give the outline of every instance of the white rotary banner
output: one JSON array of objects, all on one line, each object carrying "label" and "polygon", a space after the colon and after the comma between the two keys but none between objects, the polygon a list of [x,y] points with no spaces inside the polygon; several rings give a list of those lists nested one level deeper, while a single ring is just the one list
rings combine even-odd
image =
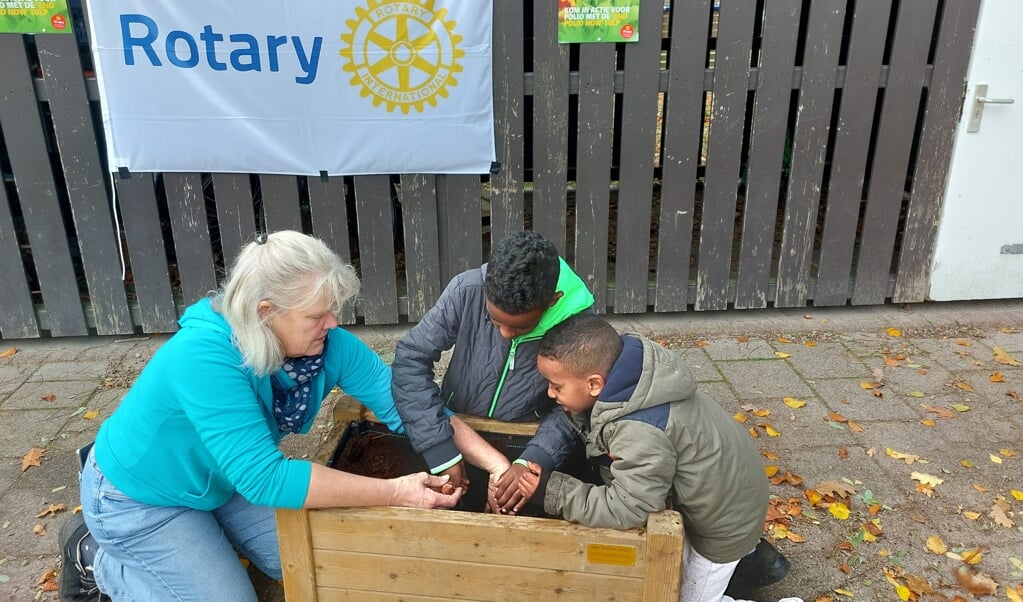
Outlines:
[{"label": "white rotary banner", "polygon": [[492,0],[312,0],[300,3],[254,0],[242,3],[217,0],[118,0],[87,3],[110,169],[146,172],[221,172],[316,175],[415,173],[479,174],[488,172],[495,158],[492,91]]}]

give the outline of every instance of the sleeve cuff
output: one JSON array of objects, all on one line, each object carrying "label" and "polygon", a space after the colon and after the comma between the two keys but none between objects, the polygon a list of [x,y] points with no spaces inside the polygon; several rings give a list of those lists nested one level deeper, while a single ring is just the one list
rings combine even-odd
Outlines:
[{"label": "sleeve cuff", "polygon": [[436,474],[445,470],[463,460],[462,456],[452,439],[448,439],[436,445],[423,451],[422,456],[428,467],[431,474]]}]

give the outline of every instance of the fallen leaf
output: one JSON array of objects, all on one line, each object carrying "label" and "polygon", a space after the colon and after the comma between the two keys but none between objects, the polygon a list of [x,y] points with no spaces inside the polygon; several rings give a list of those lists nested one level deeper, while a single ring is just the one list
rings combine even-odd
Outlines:
[{"label": "fallen leaf", "polygon": [[1013,489],[1009,491],[1011,492],[1010,493],[1013,498],[1018,501],[1023,501],[1023,491]]},{"label": "fallen leaf", "polygon": [[806,341],[804,344],[805,346],[809,348],[816,347],[817,345],[817,343],[813,341]]},{"label": "fallen leaf", "polygon": [[786,531],[786,539],[795,543],[803,543],[806,541],[805,537],[797,534],[791,531]]},{"label": "fallen leaf", "polygon": [[1023,396],[1022,396],[1018,393],[1010,390],[1006,392],[1006,395],[1010,397],[1019,401],[1023,402]]},{"label": "fallen leaf", "polygon": [[932,535],[926,539],[926,546],[928,550],[937,555],[943,555],[947,550],[947,548],[943,541],[937,536]]},{"label": "fallen leaf", "polygon": [[847,422],[847,418],[841,415],[834,412],[829,411],[828,415],[828,419],[832,420],[832,421],[840,423]]},{"label": "fallen leaf", "polygon": [[848,457],[848,452],[847,448],[843,447],[838,450],[837,454],[840,458],[844,459]]},{"label": "fallen leaf", "polygon": [[998,464],[1002,464],[1002,458],[993,454],[992,453],[989,457],[992,462]]},{"label": "fallen leaf", "polygon": [[980,513],[969,511],[963,511],[962,515],[971,520],[976,520],[980,517]]},{"label": "fallen leaf", "polygon": [[868,390],[877,388],[883,386],[882,383],[878,382],[860,381],[859,386],[863,389]]},{"label": "fallen leaf", "polygon": [[66,505],[62,503],[58,504],[50,504],[48,508],[42,511],[36,515],[36,518],[41,518],[50,515],[50,516],[54,515],[58,512],[62,511],[66,509]]},{"label": "fallen leaf", "polygon": [[1005,593],[1008,599],[1012,602],[1023,602],[1023,584],[1019,587],[1005,586]]},{"label": "fallen leaf", "polygon": [[99,416],[99,410],[91,410],[84,413],[82,418],[86,420],[92,420]]},{"label": "fallen leaf", "polygon": [[919,420],[920,424],[921,424],[928,427],[932,427],[936,425],[936,421],[929,419],[921,419],[923,420]]},{"label": "fallen leaf", "polygon": [[1000,506],[996,504],[992,508],[989,514],[996,524],[1011,529],[1014,525],[1013,521],[1008,518],[1004,509]]},{"label": "fallen leaf", "polygon": [[834,502],[829,505],[829,513],[839,520],[845,520],[849,518],[850,512],[849,508],[845,504],[838,502]]},{"label": "fallen leaf", "polygon": [[956,387],[964,391],[969,392],[973,392],[974,390],[971,385],[963,381],[954,381],[952,384]]},{"label": "fallen leaf", "polygon": [[806,402],[796,398],[788,397],[783,398],[783,403],[789,407],[795,409],[801,408],[806,405]]},{"label": "fallen leaf", "polygon": [[1019,332],[1017,328],[1010,326],[1005,326],[1000,329],[1000,333],[1001,332],[1005,334],[1014,334],[1018,332]]},{"label": "fallen leaf", "polygon": [[56,396],[51,393],[40,397],[41,400],[45,401],[52,402],[56,400]]},{"label": "fallen leaf", "polygon": [[955,416],[954,412],[947,409],[934,406],[924,406],[924,410],[929,413],[935,413],[939,418],[950,419]]},{"label": "fallen leaf", "polygon": [[757,407],[749,404],[741,405],[741,409],[751,413],[753,415],[759,417],[766,417],[771,414],[770,410]]},{"label": "fallen leaf", "polygon": [[778,459],[778,455],[773,452],[768,451],[766,450],[762,450],[761,453],[765,458],[770,460],[774,460]]},{"label": "fallen leaf", "polygon": [[886,333],[891,337],[899,337],[902,335],[902,331],[898,329],[893,327],[890,327],[886,329]]},{"label": "fallen leaf", "polygon": [[972,342],[969,341],[964,339],[956,339],[955,342],[956,344],[961,346],[968,347],[972,345]]},{"label": "fallen leaf", "polygon": [[745,423],[748,419],[745,413],[741,412],[737,412],[737,413],[733,415],[733,419],[737,422],[741,423]]},{"label": "fallen leaf", "polygon": [[1013,450],[1007,449],[1000,449],[999,452],[1004,457],[1008,458],[1016,456],[1016,454]]},{"label": "fallen leaf", "polygon": [[864,432],[864,429],[857,423],[855,421],[849,420],[847,424],[852,431],[860,433]]},{"label": "fallen leaf", "polygon": [[915,390],[907,393],[907,396],[918,398],[920,398],[924,397],[924,393],[920,391]]},{"label": "fallen leaf", "polygon": [[0,359],[7,358],[12,356],[16,354],[17,350],[15,347],[11,347],[0,353]]},{"label": "fallen leaf", "polygon": [[884,362],[887,366],[892,367],[897,367],[901,365],[899,361],[893,358],[885,358]]},{"label": "fallen leaf", "polygon": [[823,495],[838,498],[844,498],[856,493],[855,489],[843,483],[832,480],[820,482],[815,489]]},{"label": "fallen leaf", "polygon": [[944,482],[941,478],[931,475],[914,471],[911,474],[911,479],[916,480],[925,485],[932,487],[939,485]]},{"label": "fallen leaf", "polygon": [[837,594],[851,598],[855,597],[852,591],[844,589],[838,588],[840,589],[834,589],[833,591]]},{"label": "fallen leaf", "polygon": [[1022,364],[1012,356],[999,347],[994,347],[993,349],[994,361],[1000,364],[1014,366],[1019,366]]},{"label": "fallen leaf", "polygon": [[41,524],[37,524],[33,526],[32,531],[35,534],[39,536],[44,536],[46,533],[45,527]]},{"label": "fallen leaf", "polygon": [[1004,375],[1000,372],[994,372],[989,377],[991,382],[997,382],[995,383],[1005,382]]},{"label": "fallen leaf", "polygon": [[774,354],[775,355],[779,358],[784,359],[791,357],[791,354],[779,351],[775,351]]},{"label": "fallen leaf", "polygon": [[979,492],[984,493],[988,491],[989,490],[985,487],[981,485],[975,483],[971,486]]},{"label": "fallen leaf", "polygon": [[973,467],[973,463],[969,460],[968,459],[964,459],[960,461],[961,465],[967,468],[971,468]]},{"label": "fallen leaf", "polygon": [[749,336],[745,335],[741,335],[737,337],[737,342],[742,343],[748,343],[749,341]]},{"label": "fallen leaf", "polygon": [[953,404],[949,406],[949,407],[958,412],[963,413],[969,411],[971,407],[961,404]]},{"label": "fallen leaf", "polygon": [[895,459],[904,460],[906,464],[912,464],[920,459],[920,457],[916,455],[899,452],[890,448],[886,448],[886,454],[890,457]]},{"label": "fallen leaf", "polygon": [[773,477],[780,469],[776,466],[770,465],[772,466],[764,466],[765,473],[768,478]]},{"label": "fallen leaf", "polygon": [[707,347],[709,344],[709,342],[705,340],[701,340],[696,343],[698,347]]},{"label": "fallen leaf", "polygon": [[30,466],[41,466],[41,461],[42,457],[45,453],[45,450],[33,447],[23,456],[21,468],[22,472],[26,471]]},{"label": "fallen leaf", "polygon": [[973,573],[967,566],[959,566],[955,573],[956,579],[960,585],[972,594],[977,595],[996,595],[998,587],[996,582],[988,576],[982,573]]},{"label": "fallen leaf", "polygon": [[977,565],[983,560],[983,551],[979,548],[962,552],[960,555],[962,561],[970,565]]},{"label": "fallen leaf", "polygon": [[784,344],[788,344],[792,342],[791,340],[781,336],[778,336],[776,340],[780,343]]},{"label": "fallen leaf", "polygon": [[765,429],[765,431],[769,436],[773,437],[777,437],[781,435],[781,433],[772,427],[770,424],[765,423],[759,426]]},{"label": "fallen leaf", "polygon": [[748,430],[749,434],[754,438],[759,438],[759,432],[753,427],[749,427]]}]

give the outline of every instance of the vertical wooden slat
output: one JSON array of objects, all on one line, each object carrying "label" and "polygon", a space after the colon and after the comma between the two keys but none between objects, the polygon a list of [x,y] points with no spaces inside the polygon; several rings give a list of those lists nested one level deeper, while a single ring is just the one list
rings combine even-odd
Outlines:
[{"label": "vertical wooden slat", "polygon": [[217,286],[201,177],[199,173],[168,173],[163,176],[174,243],[175,253],[183,303],[187,306],[204,297]]},{"label": "vertical wooden slat", "polygon": [[569,65],[568,44],[558,44],[557,30],[558,22],[557,16],[558,4],[554,2],[538,2],[533,5],[534,19],[534,44],[533,143],[533,186],[532,202],[533,214],[532,227],[555,245],[561,255],[566,253],[566,201],[568,128],[568,77]]},{"label": "vertical wooden slat", "polygon": [[[352,260],[349,243],[350,240],[344,182],[343,177],[330,177],[326,180],[316,177],[308,180],[312,234],[322,240],[340,256],[343,261],[350,264]],[[354,324],[356,320],[356,299],[342,306],[342,312],[339,318],[343,324]]]},{"label": "vertical wooden slat", "polygon": [[584,280],[594,296],[594,310],[602,314],[606,309],[609,217],[609,198],[612,155],[615,48],[610,44],[580,44],[577,149],[576,174],[574,249],[572,263],[576,272]]},{"label": "vertical wooden slat", "polygon": [[435,176],[418,174],[401,176],[401,201],[404,232],[404,261],[407,286],[408,312],[408,321],[417,321],[433,306],[441,292],[437,202]]},{"label": "vertical wooden slat", "polygon": [[646,549],[645,568],[643,578],[643,602],[673,601],[679,598],[682,574],[684,535],[681,517],[678,512],[667,510],[648,515],[646,530]]},{"label": "vertical wooden slat", "polygon": [[745,2],[726,2],[720,6],[718,35],[715,60],[712,111],[707,152],[707,164],[700,230],[695,306],[697,310],[726,309],[728,301],[727,295],[731,272],[731,261],[737,190],[740,169],[752,38],[756,4]]},{"label": "vertical wooden slat", "polygon": [[737,274],[735,308],[766,308],[770,278],[787,129],[792,77],[799,29],[801,0],[779,0],[765,5],[757,85],[750,135],[746,191]]},{"label": "vertical wooden slat", "polygon": [[114,177],[118,205],[124,232],[141,323],[144,332],[174,332],[177,328],[177,315],[169,278],[165,243],[161,227],[152,173],[132,173],[128,178]]},{"label": "vertical wooden slat", "polygon": [[361,293],[361,305],[366,324],[396,323],[398,315],[391,194],[389,176],[383,175],[359,176],[354,178],[362,288]]},{"label": "vertical wooden slat", "polygon": [[443,287],[454,276],[466,269],[478,267],[482,261],[482,239],[480,235],[481,214],[480,207],[480,186],[478,176],[437,175],[436,180],[438,207],[440,278]]},{"label": "vertical wooden slat", "polygon": [[883,303],[888,291],[894,243],[903,199],[908,166],[923,86],[924,73],[935,19],[936,3],[930,0],[903,0],[900,4],[881,116],[875,147],[859,254],[857,259],[852,300],[853,305]]},{"label": "vertical wooden slat", "polygon": [[41,35],[35,37],[40,64],[43,74],[73,220],[96,331],[100,335],[132,333],[134,329],[121,276],[122,268],[106,185],[108,176],[100,159],[76,38],[72,35]]},{"label": "vertical wooden slat", "polygon": [[40,335],[28,285],[28,280],[22,260],[20,247],[4,183],[0,179],[0,279],[5,283],[0,288],[0,305],[3,309],[0,313],[0,334],[5,339],[36,337]]},{"label": "vertical wooden slat", "polygon": [[524,196],[523,192],[524,170],[524,2],[493,2],[493,73],[496,157],[501,169],[490,177],[490,220],[492,241],[500,240],[511,233],[522,229],[524,225]]},{"label": "vertical wooden slat", "polygon": [[14,179],[32,257],[46,312],[46,326],[54,336],[78,336],[87,334],[88,330],[78,288],[46,144],[46,136],[32,81],[27,53],[21,35],[0,35],[0,122]]},{"label": "vertical wooden slat", "polygon": [[285,599],[291,601],[313,601],[318,599],[316,587],[316,570],[313,554],[312,539],[308,513],[306,509],[294,510],[277,509],[276,520],[278,529],[280,554],[282,568]]},{"label": "vertical wooden slat", "polygon": [[213,174],[213,182],[216,201],[219,230],[225,268],[230,270],[243,244],[250,242],[255,238],[255,216],[250,182],[247,174],[223,174]]},{"label": "vertical wooden slat", "polygon": [[621,131],[620,186],[618,196],[617,229],[615,265],[615,293],[614,310],[616,314],[646,312],[650,273],[650,233],[652,200],[653,156],[655,146],[659,72],[663,17],[663,3],[659,0],[641,0],[639,18],[639,41],[625,44],[625,72]]},{"label": "vertical wooden slat", "polygon": [[804,306],[809,296],[809,275],[814,246],[818,208],[835,93],[836,77],[845,13],[845,0],[818,0],[812,4],[808,20],[806,44],[793,141],[791,165],[786,200],[782,238],[782,250],[779,257],[775,305],[779,307]]},{"label": "vertical wooden slat", "polygon": [[267,232],[287,230],[303,231],[297,182],[295,176],[278,175],[260,175],[260,182],[262,197],[263,214],[266,220]]},{"label": "vertical wooden slat", "polygon": [[696,0],[672,5],[671,11],[671,41],[668,88],[664,103],[661,208],[657,233],[655,311],[683,311],[687,309],[697,172],[703,120],[704,78],[708,44],[707,25],[711,17],[711,0]]},{"label": "vertical wooden slat", "polygon": [[837,123],[829,182],[816,285],[813,302],[815,306],[844,305],[850,296],[850,276],[866,166],[886,36],[891,10],[891,0],[858,0],[855,6],[840,108]]},{"label": "vertical wooden slat", "polygon": [[979,0],[962,0],[945,3],[934,61],[915,167],[906,223],[903,236],[893,301],[898,302],[923,302],[928,294],[932,254],[965,84],[965,79],[979,11]]}]

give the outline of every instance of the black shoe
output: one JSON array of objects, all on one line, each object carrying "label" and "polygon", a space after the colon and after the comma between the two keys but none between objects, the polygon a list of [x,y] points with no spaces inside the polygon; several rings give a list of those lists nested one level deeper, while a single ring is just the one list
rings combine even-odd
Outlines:
[{"label": "black shoe", "polygon": [[746,598],[751,596],[752,591],[778,582],[786,576],[790,568],[790,562],[770,543],[762,537],[754,551],[741,559],[737,565],[725,593],[734,598]]},{"label": "black shoe", "polygon": [[59,587],[60,600],[70,602],[100,602],[107,601],[111,599],[101,592],[94,578],[93,563],[98,548],[81,514],[75,514],[62,525],[59,534],[59,543],[62,555],[62,566]]}]

